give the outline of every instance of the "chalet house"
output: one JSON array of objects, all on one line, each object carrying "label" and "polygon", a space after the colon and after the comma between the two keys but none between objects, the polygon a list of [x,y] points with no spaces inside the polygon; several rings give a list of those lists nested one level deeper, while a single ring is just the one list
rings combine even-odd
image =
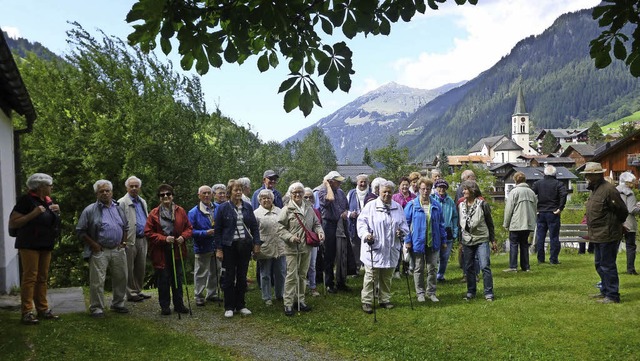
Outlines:
[{"label": "chalet house", "polygon": [[568,157],[573,159],[575,163],[575,167],[580,167],[592,159],[595,154],[595,149],[592,145],[586,144],[572,144],[567,146],[565,150],[559,155],[562,157]]},{"label": "chalet house", "polygon": [[[17,198],[17,189],[22,189],[20,178],[16,173],[16,167],[19,163],[19,146],[20,134],[29,132],[36,118],[36,114],[29,95],[20,75],[18,69],[3,33],[0,28],[0,217],[2,224],[0,231],[0,294],[7,293],[14,287],[19,286],[19,260],[18,253],[14,246],[15,239],[9,236],[7,226],[10,214]],[[12,112],[23,115],[26,120],[26,128],[13,130]]]},{"label": "chalet house", "polygon": [[540,145],[544,137],[549,132],[556,138],[559,144],[568,143],[586,143],[588,140],[588,128],[581,128],[577,129],[544,129],[539,132],[535,139]]},{"label": "chalet house", "polygon": [[601,163],[603,168],[607,169],[606,175],[611,176],[614,180],[618,179],[619,175],[625,171],[630,171],[638,178],[640,178],[640,129],[624,138],[620,139],[616,141],[608,142],[596,149],[596,153],[590,161]]}]

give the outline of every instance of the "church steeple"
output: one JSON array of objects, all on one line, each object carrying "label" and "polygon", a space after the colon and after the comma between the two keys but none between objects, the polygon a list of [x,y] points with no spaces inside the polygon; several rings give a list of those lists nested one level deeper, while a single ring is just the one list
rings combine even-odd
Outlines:
[{"label": "church steeple", "polygon": [[526,107],[522,90],[522,87],[519,87],[518,92],[516,103],[515,107],[514,114],[515,115],[527,114],[526,109]]},{"label": "church steeple", "polygon": [[512,116],[512,140],[521,147],[523,148],[524,154],[535,154],[538,153],[529,146],[529,130],[530,124],[529,115],[527,112],[522,89],[519,85],[514,112]]}]

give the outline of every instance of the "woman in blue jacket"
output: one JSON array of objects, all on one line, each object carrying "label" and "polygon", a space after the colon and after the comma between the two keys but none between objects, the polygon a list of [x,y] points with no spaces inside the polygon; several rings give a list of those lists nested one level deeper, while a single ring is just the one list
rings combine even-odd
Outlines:
[{"label": "woman in blue jacket", "polygon": [[432,197],[441,207],[445,226],[446,236],[446,240],[442,244],[440,250],[439,262],[437,276],[437,281],[441,282],[445,281],[445,274],[453,245],[453,241],[457,237],[459,228],[458,223],[458,213],[456,205],[453,199],[446,193],[449,186],[447,181],[443,179],[438,179],[434,184],[436,192]]},{"label": "woman in blue jacket", "polygon": [[433,302],[440,302],[436,296],[436,274],[440,247],[446,240],[446,234],[442,210],[438,202],[430,196],[433,184],[432,180],[422,177],[418,182],[419,196],[407,204],[405,208],[405,216],[410,230],[405,239],[405,248],[412,250],[415,261],[414,280],[418,302],[425,302],[425,292],[424,271],[426,262],[427,274],[426,296]]}]

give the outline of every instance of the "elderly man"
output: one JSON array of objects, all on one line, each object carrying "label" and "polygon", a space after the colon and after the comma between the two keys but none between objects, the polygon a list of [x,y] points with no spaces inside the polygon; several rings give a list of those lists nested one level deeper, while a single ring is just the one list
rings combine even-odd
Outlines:
[{"label": "elderly man", "polygon": [[359,237],[368,245],[361,247],[360,260],[365,266],[365,274],[361,294],[362,310],[366,313],[373,313],[375,287],[374,282],[379,286],[379,304],[381,308],[390,309],[395,306],[390,302],[391,296],[391,285],[394,268],[399,261],[403,235],[410,233],[402,207],[391,198],[394,190],[394,184],[389,181],[383,181],[379,187],[379,196],[376,200],[366,204],[357,220],[357,230]]},{"label": "elderly man", "polygon": [[146,223],[148,212],[147,204],[145,200],[139,196],[141,185],[141,180],[135,176],[131,176],[124,182],[128,193],[118,200],[119,207],[123,210],[128,223],[131,228],[128,234],[126,252],[127,259],[128,277],[126,296],[127,300],[131,302],[139,302],[152,297],[142,292],[146,267],[146,261],[148,246],[147,240],[144,236],[144,227]]},{"label": "elderly man", "polygon": [[560,263],[558,259],[560,248],[559,236],[561,211],[564,209],[567,195],[567,190],[563,183],[556,179],[556,168],[550,164],[544,167],[544,178],[534,183],[532,189],[538,198],[537,210],[536,245],[538,263],[545,263],[545,238],[549,230],[550,248],[549,263],[554,265]]},{"label": "elderly man", "polygon": [[127,260],[125,251],[127,238],[128,224],[124,212],[112,199],[112,183],[107,180],[98,180],[93,186],[97,198],[96,202],[86,207],[82,212],[76,228],[77,235],[85,244],[84,258],[89,260],[90,292],[90,308],[91,316],[95,318],[103,318],[105,305],[104,294],[104,285],[107,269],[111,267],[111,274],[113,298],[110,309],[118,313],[128,313],[129,311],[124,305],[127,282]]},{"label": "elderly man", "polygon": [[226,186],[223,184],[216,184],[212,186],[212,196],[216,207],[220,205],[226,201],[227,199],[227,195],[226,197],[227,191]]},{"label": "elderly man", "polygon": [[188,212],[188,218],[193,228],[192,237],[195,257],[194,270],[194,293],[195,301],[197,306],[204,306],[206,300],[215,302],[221,300],[218,296],[218,282],[221,269],[220,263],[215,256],[215,247],[213,239],[214,229],[214,215],[216,207],[212,200],[212,190],[209,186],[203,185],[198,190],[198,198],[201,201]]},{"label": "elderly man", "polygon": [[251,200],[251,204],[254,210],[258,208],[260,204],[259,201],[259,195],[260,191],[264,189],[268,189],[272,191],[274,196],[273,204],[279,208],[283,208],[283,203],[282,196],[279,191],[274,188],[277,183],[280,176],[272,170],[266,170],[263,174],[263,185],[254,192]]},{"label": "elderly man", "polygon": [[596,270],[601,279],[601,292],[592,296],[604,304],[620,302],[619,281],[616,261],[619,243],[623,236],[623,225],[628,215],[627,207],[616,188],[604,180],[603,173],[607,170],[602,168],[601,164],[594,162],[587,162],[583,173],[587,182],[587,187],[591,192],[586,204],[586,213],[588,229],[589,241],[595,244],[595,264]]},{"label": "elderly man", "polygon": [[[347,249],[348,243],[348,230],[345,226],[345,221],[348,216],[348,202],[345,193],[339,188],[344,179],[337,171],[331,171],[324,178],[323,184],[317,188],[317,196],[322,217],[322,224],[325,234],[325,245],[324,262],[325,284],[328,293],[337,293],[337,289],[348,291],[349,289],[346,284],[348,253]],[[335,280],[334,277],[334,263],[337,264],[336,269]]]},{"label": "elderly man", "polygon": [[356,264],[356,267],[359,271],[361,264],[359,259],[361,244],[362,242],[358,236],[356,228],[357,218],[365,204],[367,197],[375,198],[376,197],[369,189],[369,184],[368,175],[364,174],[361,174],[356,177],[356,187],[348,192],[347,197],[349,208],[348,218],[349,222],[349,234],[354,256],[354,260]]},{"label": "elderly man", "polygon": [[454,200],[456,204],[460,203],[460,201],[463,196],[463,190],[461,186],[462,183],[467,180],[476,181],[476,177],[475,173],[471,170],[467,169],[462,172],[461,177],[461,182],[456,191],[456,196]]}]

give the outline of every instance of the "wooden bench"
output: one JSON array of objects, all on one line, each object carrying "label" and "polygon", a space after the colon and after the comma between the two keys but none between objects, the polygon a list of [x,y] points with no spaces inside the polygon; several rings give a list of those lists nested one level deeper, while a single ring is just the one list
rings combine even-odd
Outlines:
[{"label": "wooden bench", "polygon": [[[574,248],[578,248],[580,242],[589,242],[582,237],[587,237],[588,233],[587,226],[586,224],[561,224],[559,232],[559,240],[565,247]],[[535,245],[537,229],[533,233],[532,248],[535,253]],[[549,243],[549,231],[547,232],[545,240],[545,245]]]}]

